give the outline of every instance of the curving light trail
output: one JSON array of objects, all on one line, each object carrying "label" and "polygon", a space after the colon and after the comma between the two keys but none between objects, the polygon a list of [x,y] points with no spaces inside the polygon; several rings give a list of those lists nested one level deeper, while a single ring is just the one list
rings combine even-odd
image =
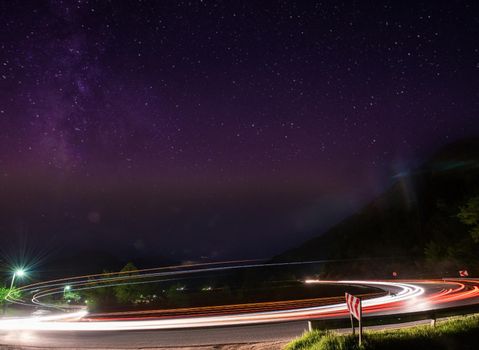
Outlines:
[{"label": "curving light trail", "polygon": [[[46,316],[0,319],[0,330],[70,331],[113,331],[209,327],[281,322],[311,319],[345,317],[348,313],[342,298],[319,298],[316,299],[234,305],[167,310],[157,310],[89,315],[85,308],[71,307],[63,307],[67,312]],[[479,303],[479,280],[452,280],[386,281],[349,280],[339,281],[305,280],[306,284],[327,284],[352,285],[378,288],[385,292],[380,295],[370,295],[363,300],[363,312],[365,316],[393,313],[401,313],[447,307],[462,304]],[[192,265],[179,271],[171,268],[140,270],[119,275],[108,274],[94,275],[43,282],[23,287],[22,292],[32,294],[31,304],[51,307],[59,309],[59,305],[51,305],[41,301],[44,297],[62,293],[66,282],[77,290],[110,286],[126,283],[148,283],[185,274],[216,271],[227,269],[246,268],[272,265],[258,264],[229,266]],[[14,302],[26,304],[22,300],[10,300]],[[140,279],[150,279],[145,282]]]},{"label": "curving light trail", "polygon": [[[87,316],[86,310],[61,315],[0,321],[0,328],[10,330],[36,330],[59,331],[106,331],[184,328],[219,326],[289,321],[307,318],[312,318],[333,313],[347,311],[344,303],[288,310],[271,311],[222,316],[191,317],[183,318],[148,320],[120,321],[108,321],[86,322],[78,320]],[[423,294],[424,290],[420,287],[404,283],[368,281],[337,281],[341,284],[356,284],[394,288],[399,290],[398,294],[369,299],[364,301],[364,306],[375,306],[395,302],[403,301]]]}]

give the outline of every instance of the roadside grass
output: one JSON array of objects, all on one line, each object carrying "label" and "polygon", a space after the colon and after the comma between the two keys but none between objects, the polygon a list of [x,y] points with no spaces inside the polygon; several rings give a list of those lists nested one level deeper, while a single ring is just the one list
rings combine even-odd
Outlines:
[{"label": "roadside grass", "polygon": [[301,337],[293,341],[286,346],[285,350],[344,350],[363,349],[367,350],[372,349],[376,350],[389,349],[425,350],[430,349],[479,349],[479,314],[476,315],[457,317],[442,321],[438,321],[435,327],[428,325],[424,325],[394,330],[372,331],[365,331],[363,334],[363,343],[361,347],[358,346],[357,335],[353,336],[350,334],[342,334],[332,331],[314,331],[306,333]]}]

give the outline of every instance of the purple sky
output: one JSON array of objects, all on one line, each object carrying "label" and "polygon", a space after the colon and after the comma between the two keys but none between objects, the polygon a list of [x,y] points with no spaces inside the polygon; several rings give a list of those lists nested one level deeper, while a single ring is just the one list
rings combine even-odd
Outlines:
[{"label": "purple sky", "polygon": [[[112,237],[124,242],[124,251],[157,247],[163,255],[178,257],[267,257],[320,232],[385,189],[393,175],[413,167],[443,145],[460,138],[479,135],[479,7],[476,1],[403,2],[217,1],[5,1],[0,4],[0,189],[16,204],[1,221],[0,230],[56,240],[59,235],[83,242],[89,235],[108,240]],[[124,218],[129,231],[117,229]]]}]

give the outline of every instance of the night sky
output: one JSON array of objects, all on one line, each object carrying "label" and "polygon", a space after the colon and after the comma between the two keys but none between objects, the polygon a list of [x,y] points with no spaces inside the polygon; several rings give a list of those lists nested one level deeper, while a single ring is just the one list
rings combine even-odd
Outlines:
[{"label": "night sky", "polygon": [[479,135],[479,3],[475,1],[316,2],[308,1],[0,1],[0,235],[38,247],[52,254],[66,247],[74,249],[101,249],[118,256],[160,256],[175,260],[196,259],[267,258],[320,233],[386,189],[396,175],[420,164],[440,147],[457,139]]}]

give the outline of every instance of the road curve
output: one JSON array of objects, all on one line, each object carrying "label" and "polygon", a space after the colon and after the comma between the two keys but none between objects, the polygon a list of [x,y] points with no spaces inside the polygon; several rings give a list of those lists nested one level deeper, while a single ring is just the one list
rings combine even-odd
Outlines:
[{"label": "road curve", "polygon": [[[147,312],[89,315],[85,309],[72,309],[56,312],[46,316],[0,319],[0,344],[10,344],[27,346],[54,347],[60,344],[64,347],[107,348],[143,348],[259,342],[290,339],[301,334],[307,327],[307,320],[316,319],[338,319],[348,317],[345,304],[333,298],[329,303],[319,300],[312,300],[305,304],[304,300],[282,302],[258,303],[234,309],[229,306],[214,308],[214,312],[202,310],[195,313],[190,308],[188,313],[180,310],[174,316],[157,313],[153,310]],[[385,291],[380,295],[373,295],[363,301],[363,316],[397,315],[428,310],[434,310],[467,305],[479,304],[479,280],[469,279],[452,279],[450,280],[370,281],[355,280],[345,281],[329,281],[307,280],[303,283],[351,285],[375,287]],[[24,287],[24,292],[31,292],[32,301],[11,300],[16,303],[49,306],[43,302],[42,298],[62,291],[65,280],[57,280]],[[68,280],[77,288],[81,288],[91,282],[91,277]],[[147,274],[164,275],[172,271],[154,271],[143,272]],[[114,276],[102,276],[110,283],[116,283]]]}]

